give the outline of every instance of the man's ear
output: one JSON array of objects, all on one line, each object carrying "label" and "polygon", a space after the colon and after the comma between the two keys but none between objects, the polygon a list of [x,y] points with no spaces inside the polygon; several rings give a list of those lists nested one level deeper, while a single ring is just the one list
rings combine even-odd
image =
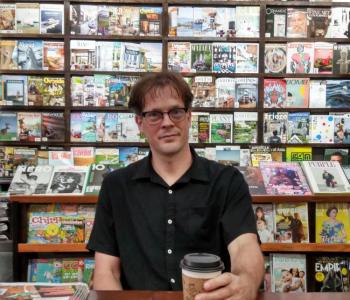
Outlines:
[{"label": "man's ear", "polygon": [[143,132],[142,128],[143,126],[142,127],[143,123],[143,119],[142,116],[138,115],[135,115],[135,121],[137,125],[140,132]]}]

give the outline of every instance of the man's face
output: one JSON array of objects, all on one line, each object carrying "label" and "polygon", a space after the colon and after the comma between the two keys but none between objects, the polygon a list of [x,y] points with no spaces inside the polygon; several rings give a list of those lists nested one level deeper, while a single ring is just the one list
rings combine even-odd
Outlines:
[{"label": "man's face", "polygon": [[[169,118],[168,114],[163,114],[163,119],[157,124],[148,124],[146,119],[141,116],[136,116],[135,119],[139,129],[146,137],[154,154],[167,155],[172,155],[178,153],[188,145],[189,131],[191,123],[191,114],[188,110],[184,119],[178,122],[174,122]],[[148,93],[145,97],[143,112],[154,111],[167,112],[172,109],[177,108],[184,108],[185,106],[183,100],[178,97],[175,91],[168,87],[159,90],[155,93]]]}]

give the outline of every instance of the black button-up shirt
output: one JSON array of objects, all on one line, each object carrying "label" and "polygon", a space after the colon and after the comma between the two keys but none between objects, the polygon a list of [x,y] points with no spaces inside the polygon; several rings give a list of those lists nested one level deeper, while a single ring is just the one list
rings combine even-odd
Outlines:
[{"label": "black button-up shirt", "polygon": [[206,252],[218,255],[223,259],[227,271],[230,271],[230,260],[227,247],[230,242],[240,235],[246,233],[256,233],[256,226],[248,187],[241,174],[236,168],[222,165],[198,156],[191,148],[193,159],[192,164],[188,171],[172,186],[168,186],[160,176],[153,169],[151,163],[151,155],[122,169],[115,170],[104,179],[98,201],[95,222],[88,245],[88,249],[121,258],[121,281],[124,289],[153,290],[178,290],[182,288],[181,275],[179,264],[184,255],[191,252]]}]

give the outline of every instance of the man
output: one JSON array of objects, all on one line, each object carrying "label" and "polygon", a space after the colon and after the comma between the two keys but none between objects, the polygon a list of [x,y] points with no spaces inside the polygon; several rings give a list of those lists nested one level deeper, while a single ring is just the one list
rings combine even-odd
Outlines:
[{"label": "man", "polygon": [[257,241],[256,226],[247,184],[237,169],[198,157],[188,143],[191,120],[191,104],[193,96],[186,82],[178,74],[164,72],[144,77],[135,85],[130,95],[129,108],[135,111],[136,115],[135,119],[140,131],[147,137],[151,151],[149,156],[122,169],[116,170],[106,176],[103,182],[97,206],[96,217],[88,247],[95,252],[96,265],[94,275],[94,288],[98,290],[138,289],[147,290],[178,290],[182,289],[179,262],[187,252],[207,252],[219,255],[225,263],[226,271],[220,276],[205,283],[205,293],[196,296],[196,300],[224,299],[255,299],[256,292],[263,278],[263,258]]}]

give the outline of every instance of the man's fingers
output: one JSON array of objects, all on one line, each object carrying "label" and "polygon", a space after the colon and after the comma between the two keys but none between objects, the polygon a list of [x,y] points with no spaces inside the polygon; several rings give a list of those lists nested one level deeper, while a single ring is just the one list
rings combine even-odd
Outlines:
[{"label": "man's fingers", "polygon": [[232,291],[230,286],[226,286],[226,287],[215,290],[211,292],[203,293],[199,294],[195,296],[195,300],[218,300],[227,299],[231,297],[232,295]]},{"label": "man's fingers", "polygon": [[204,283],[204,289],[205,291],[209,291],[217,289],[223,286],[229,285],[233,280],[234,275],[231,273],[224,273],[220,275],[219,276],[212,279],[208,280]]}]

